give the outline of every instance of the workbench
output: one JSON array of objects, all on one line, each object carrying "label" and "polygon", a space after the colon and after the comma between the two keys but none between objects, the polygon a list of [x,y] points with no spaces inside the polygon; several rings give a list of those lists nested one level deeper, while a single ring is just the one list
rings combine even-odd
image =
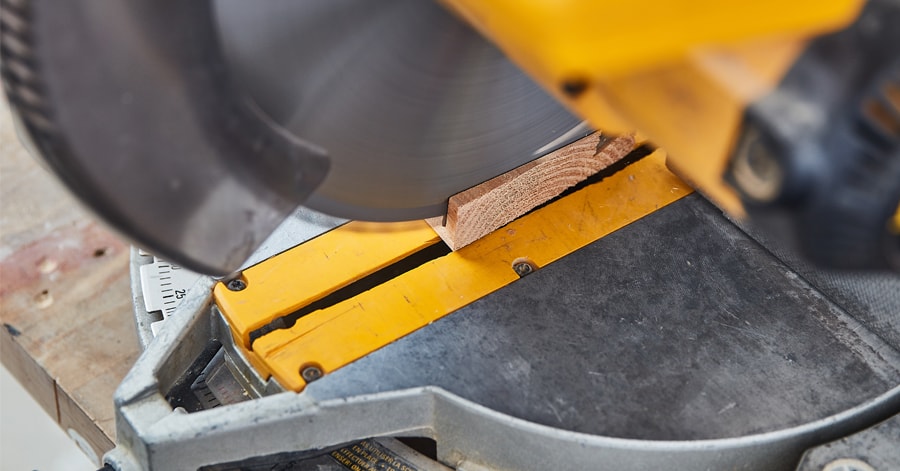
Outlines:
[{"label": "workbench", "polygon": [[79,445],[96,465],[105,452],[112,448],[115,438],[113,392],[138,356],[139,348],[132,313],[128,265],[128,245],[89,214],[19,143],[5,100],[0,103],[0,274],[0,319],[4,327],[0,332],[0,360],[41,406]]}]

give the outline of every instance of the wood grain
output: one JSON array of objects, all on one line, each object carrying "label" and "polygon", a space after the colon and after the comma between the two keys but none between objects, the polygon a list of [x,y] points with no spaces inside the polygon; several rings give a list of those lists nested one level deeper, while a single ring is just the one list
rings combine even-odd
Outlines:
[{"label": "wood grain", "polygon": [[427,221],[453,251],[479,239],[559,195],[565,190],[625,157],[635,147],[635,137],[631,135],[609,137],[597,132],[549,154],[453,196],[449,199],[446,217],[431,218]]},{"label": "wood grain", "polygon": [[82,438],[90,457],[99,457],[111,448],[115,438],[113,392],[137,357],[139,348],[133,324],[128,268],[128,246],[84,212],[73,199],[18,143],[5,102],[0,101],[0,258],[0,335],[0,361],[64,430]]}]

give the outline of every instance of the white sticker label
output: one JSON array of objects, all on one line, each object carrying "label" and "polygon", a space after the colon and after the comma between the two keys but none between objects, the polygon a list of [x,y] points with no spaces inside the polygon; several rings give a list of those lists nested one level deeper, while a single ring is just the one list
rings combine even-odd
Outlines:
[{"label": "white sticker label", "polygon": [[153,263],[147,264],[140,267],[140,276],[145,308],[148,312],[161,311],[164,320],[151,324],[151,330],[155,336],[160,324],[173,314],[186,296],[188,291],[201,275],[155,257]]}]

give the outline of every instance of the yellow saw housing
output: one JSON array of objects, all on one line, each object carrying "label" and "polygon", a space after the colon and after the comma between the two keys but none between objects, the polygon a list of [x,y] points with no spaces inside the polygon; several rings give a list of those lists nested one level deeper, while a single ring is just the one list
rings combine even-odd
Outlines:
[{"label": "yellow saw housing", "polygon": [[489,39],[557,99],[596,128],[618,133],[637,130],[668,151],[670,168],[733,215],[743,215],[740,202],[732,190],[722,183],[722,176],[745,106],[774,88],[802,50],[806,38],[842,28],[858,16],[863,3],[858,0],[769,0],[726,2],[707,0],[680,2],[653,0],[624,1],[550,0],[517,1],[442,0]]}]

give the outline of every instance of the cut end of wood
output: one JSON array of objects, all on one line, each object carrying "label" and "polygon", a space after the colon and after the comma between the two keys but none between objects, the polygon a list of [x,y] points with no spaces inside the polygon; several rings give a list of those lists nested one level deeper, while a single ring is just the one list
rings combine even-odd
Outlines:
[{"label": "cut end of wood", "polygon": [[569,145],[451,197],[446,215],[425,220],[453,251],[457,250],[477,240],[558,196],[566,190],[620,160],[630,153],[635,147],[635,135],[607,136],[598,131]]},{"label": "cut end of wood", "polygon": [[445,216],[436,216],[438,217],[429,218],[425,220],[432,228],[439,237],[449,246],[451,250],[455,251],[459,247],[455,247],[454,240],[451,232],[446,229],[445,222]]}]

